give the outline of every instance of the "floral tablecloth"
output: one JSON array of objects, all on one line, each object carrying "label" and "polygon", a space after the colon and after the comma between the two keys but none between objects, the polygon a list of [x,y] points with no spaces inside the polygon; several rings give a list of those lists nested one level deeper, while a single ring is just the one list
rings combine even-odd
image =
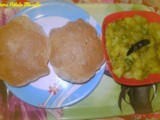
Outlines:
[{"label": "floral tablecloth", "polygon": [[[122,86],[114,82],[114,80],[109,76],[106,71],[100,83],[97,87],[88,97],[83,100],[72,106],[66,107],[62,109],[49,109],[37,108],[27,104],[20,100],[9,91],[4,84],[3,81],[0,81],[0,120],[40,120],[67,119],[71,120],[71,119],[75,120],[80,119],[100,119],[111,120],[136,119],[147,118],[145,117],[160,119],[160,115],[157,113],[160,109],[159,103],[160,93],[159,89],[157,89],[156,93],[156,97],[153,99],[152,104],[154,114],[150,114],[146,115],[146,114],[137,115],[131,105],[127,102],[122,100],[122,111],[119,109],[118,102],[120,92]],[[160,0],[63,0],[68,1],[74,3],[85,10],[95,18],[101,26],[103,20],[106,15],[116,11],[133,10],[137,9],[140,10],[148,10],[160,13]],[[8,22],[21,8],[8,8],[0,7],[0,26],[2,26]],[[13,0],[0,0],[0,2],[5,3],[10,2]],[[46,0],[26,0],[30,2],[44,1]],[[159,84],[154,85],[159,88]],[[118,4],[122,2],[124,4]]]}]

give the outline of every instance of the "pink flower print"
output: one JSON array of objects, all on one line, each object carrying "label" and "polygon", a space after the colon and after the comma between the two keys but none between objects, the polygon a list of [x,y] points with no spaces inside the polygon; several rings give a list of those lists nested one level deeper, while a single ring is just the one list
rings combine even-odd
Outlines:
[{"label": "pink flower print", "polygon": [[46,108],[45,103],[40,104],[42,103],[38,103],[38,107],[42,108]]},{"label": "pink flower print", "polygon": [[49,93],[51,93],[55,95],[56,95],[57,91],[61,90],[60,89],[59,85],[55,84],[52,86],[54,87],[50,86],[49,87]]},{"label": "pink flower print", "polygon": [[0,7],[0,28],[2,26],[11,20],[12,20],[15,15],[20,9],[21,8],[8,8]]}]

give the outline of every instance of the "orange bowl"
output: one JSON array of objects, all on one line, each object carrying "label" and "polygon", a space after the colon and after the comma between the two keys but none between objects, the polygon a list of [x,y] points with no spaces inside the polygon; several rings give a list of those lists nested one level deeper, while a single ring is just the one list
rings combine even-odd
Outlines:
[{"label": "orange bowl", "polygon": [[120,77],[120,78],[115,75],[112,71],[112,66],[110,62],[110,59],[108,55],[106,47],[107,47],[106,44],[107,41],[105,37],[106,31],[108,24],[117,20],[120,19],[128,17],[132,17],[136,15],[142,16],[143,17],[147,19],[149,23],[153,22],[160,23],[160,15],[157,14],[153,12],[145,11],[126,11],[122,12],[119,12],[113,13],[105,17],[104,21],[103,19],[102,28],[102,45],[104,52],[106,62],[108,66],[110,72],[112,76],[115,81],[121,84],[133,86],[137,86],[151,84],[155,83],[160,82],[160,74],[151,74],[146,78],[142,80],[137,80],[132,78],[130,79],[131,78]]}]

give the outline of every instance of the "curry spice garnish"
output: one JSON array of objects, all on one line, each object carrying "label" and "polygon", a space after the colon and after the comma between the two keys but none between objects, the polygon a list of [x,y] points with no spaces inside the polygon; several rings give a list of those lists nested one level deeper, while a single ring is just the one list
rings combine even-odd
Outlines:
[{"label": "curry spice garnish", "polygon": [[141,40],[131,46],[132,47],[128,50],[127,55],[128,57],[131,53],[135,52],[144,46],[149,45],[147,44],[151,44],[150,43],[149,39],[144,39],[142,40]]}]

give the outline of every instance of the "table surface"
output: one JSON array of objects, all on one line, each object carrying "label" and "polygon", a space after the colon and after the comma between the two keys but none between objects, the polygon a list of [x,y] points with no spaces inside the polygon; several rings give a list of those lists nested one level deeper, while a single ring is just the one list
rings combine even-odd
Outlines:
[{"label": "table surface", "polygon": [[[47,109],[37,108],[27,104],[20,100],[15,96],[7,89],[2,81],[0,81],[0,120],[9,120],[13,119],[18,120],[26,119],[30,120],[35,119],[33,120],[67,119],[71,120],[71,119],[75,120],[80,119],[115,120],[119,120],[134,119],[134,118],[138,119],[147,117],[160,118],[158,112],[160,109],[159,102],[160,96],[160,92],[158,88],[156,96],[153,100],[152,103],[154,114],[150,114],[136,115],[131,105],[122,100],[122,111],[119,110],[118,103],[119,96],[121,89],[121,85],[116,83],[110,76],[109,77],[106,71],[101,81],[94,91],[88,96],[84,99],[77,103],[71,106],[66,107],[62,109]],[[153,11],[160,14],[160,0],[147,0],[149,1],[143,0],[67,0],[70,2],[74,3],[86,11],[101,25],[103,20],[105,16],[109,14],[117,11],[136,10],[142,10]],[[2,26],[8,22],[21,8],[6,8],[0,7],[0,26]],[[3,0],[0,2],[10,2],[13,0]],[[39,0],[27,0],[30,2],[36,2]],[[157,83],[156,86],[160,86]]]}]

